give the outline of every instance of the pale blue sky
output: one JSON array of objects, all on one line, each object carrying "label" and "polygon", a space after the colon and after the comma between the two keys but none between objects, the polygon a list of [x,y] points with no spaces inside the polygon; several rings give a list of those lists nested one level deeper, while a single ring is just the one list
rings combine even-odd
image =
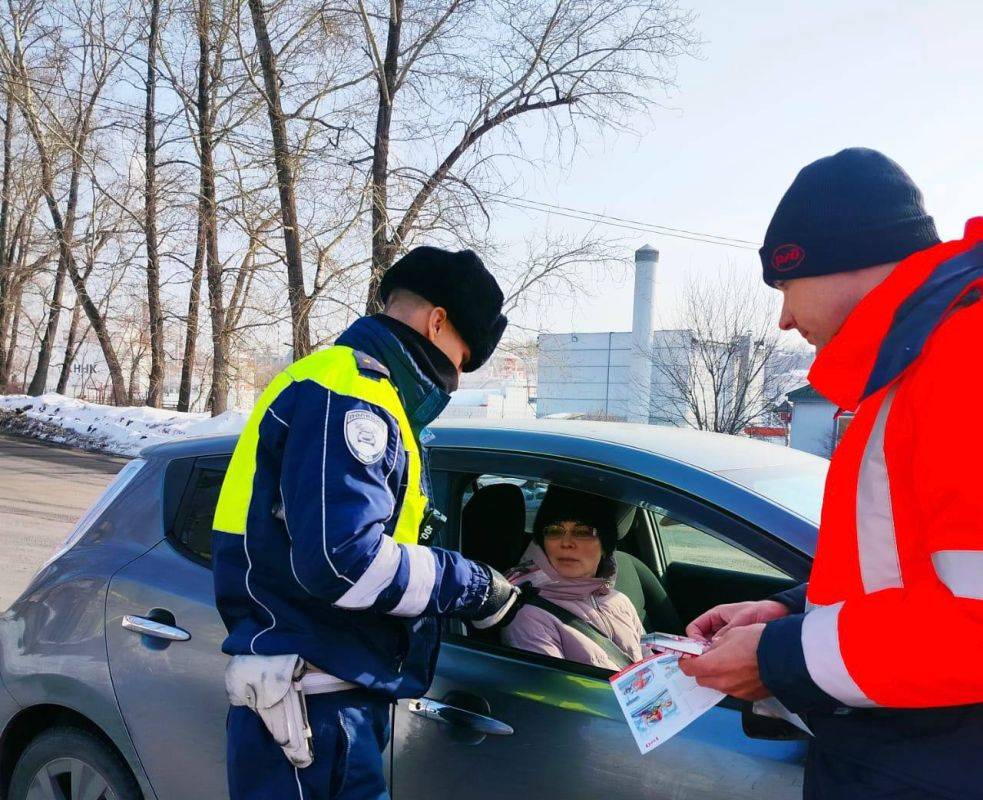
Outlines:
[{"label": "pale blue sky", "polygon": [[[771,2],[691,2],[700,17],[696,25],[705,43],[703,59],[680,62],[677,90],[641,136],[589,138],[568,169],[526,180],[526,197],[658,224],[759,241],[780,196],[801,166],[848,146],[873,146],[897,160],[921,187],[944,240],[960,236],[965,219],[983,211],[983,2],[968,0],[941,2]],[[627,251],[648,241],[660,250],[657,327],[670,326],[680,286],[696,271],[714,271],[725,265],[757,273],[760,268],[756,253],[624,231]],[[579,308],[553,307],[543,321],[549,330],[625,330],[630,327],[631,273],[621,281],[591,282]],[[546,222],[546,216],[517,213],[501,216],[495,230],[515,240]],[[553,216],[549,223],[556,230],[583,230],[583,224]],[[516,320],[533,325],[543,324],[537,319]]]}]

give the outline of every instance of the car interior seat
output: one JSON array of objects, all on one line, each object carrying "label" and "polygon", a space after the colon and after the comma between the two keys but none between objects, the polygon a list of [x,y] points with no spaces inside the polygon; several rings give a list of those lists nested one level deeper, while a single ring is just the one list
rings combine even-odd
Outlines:
[{"label": "car interior seat", "polygon": [[517,564],[527,543],[525,532],[525,500],[520,486],[508,483],[497,483],[478,488],[462,509],[462,531],[461,552],[465,557],[485,563],[503,573]]},{"label": "car interior seat", "polygon": [[628,553],[616,551],[615,555],[618,570],[615,588],[624,594],[632,601],[647,632],[657,631],[671,633],[683,633],[683,624],[678,614],[661,582],[655,574],[643,561]]}]

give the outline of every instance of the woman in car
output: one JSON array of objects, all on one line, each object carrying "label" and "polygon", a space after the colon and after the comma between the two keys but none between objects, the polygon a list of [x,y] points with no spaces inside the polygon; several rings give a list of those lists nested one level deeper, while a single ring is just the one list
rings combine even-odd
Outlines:
[{"label": "woman in car", "polygon": [[503,632],[504,642],[517,648],[613,670],[642,659],[640,639],[645,632],[634,606],[627,596],[615,590],[616,564],[614,553],[618,537],[618,523],[622,507],[617,502],[586,493],[554,486],[549,489],[536,516],[532,540],[520,563],[505,576],[517,587],[529,584],[538,596],[563,612],[570,612],[594,631],[564,622],[554,613],[531,602],[524,604]]}]

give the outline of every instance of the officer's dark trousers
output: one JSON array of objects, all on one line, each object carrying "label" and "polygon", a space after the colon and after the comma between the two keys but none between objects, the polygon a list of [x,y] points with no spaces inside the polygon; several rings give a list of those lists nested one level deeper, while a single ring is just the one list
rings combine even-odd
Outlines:
[{"label": "officer's dark trousers", "polygon": [[983,800],[983,705],[917,711],[886,709],[844,716],[828,715],[808,715],[808,722],[815,734],[806,762],[804,800]]},{"label": "officer's dark trousers", "polygon": [[390,704],[366,692],[349,691],[336,693],[309,695],[307,701],[309,720],[313,732],[314,762],[303,770],[292,766],[257,714],[245,707],[231,707],[227,723],[227,757],[230,800],[388,800],[389,796],[382,770],[382,754],[390,738]]}]

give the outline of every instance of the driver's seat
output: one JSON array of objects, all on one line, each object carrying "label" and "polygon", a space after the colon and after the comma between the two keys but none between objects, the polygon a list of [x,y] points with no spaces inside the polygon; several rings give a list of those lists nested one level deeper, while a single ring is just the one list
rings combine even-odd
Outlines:
[{"label": "driver's seat", "polygon": [[615,588],[627,596],[636,608],[646,632],[656,631],[670,633],[683,633],[684,626],[658,577],[643,561],[626,552],[616,551],[615,556],[618,571]]}]

